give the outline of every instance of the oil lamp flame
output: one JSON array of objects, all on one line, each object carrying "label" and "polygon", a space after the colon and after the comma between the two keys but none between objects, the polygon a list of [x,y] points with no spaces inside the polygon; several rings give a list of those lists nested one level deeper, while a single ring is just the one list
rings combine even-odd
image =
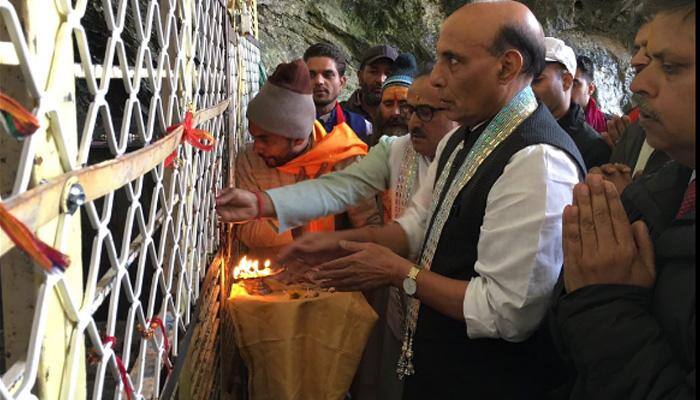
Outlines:
[{"label": "oil lamp flame", "polygon": [[271,268],[271,264],[270,260],[265,260],[263,264],[263,268],[260,268],[260,264],[258,260],[252,260],[244,256],[233,270],[233,277],[235,281],[249,279],[268,277],[276,273]]}]

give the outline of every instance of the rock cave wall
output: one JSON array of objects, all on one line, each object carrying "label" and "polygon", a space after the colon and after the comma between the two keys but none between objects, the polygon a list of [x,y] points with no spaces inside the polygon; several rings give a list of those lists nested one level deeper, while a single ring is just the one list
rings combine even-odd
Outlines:
[{"label": "rock cave wall", "polygon": [[[348,72],[349,84],[342,97],[348,96],[357,85],[356,70],[362,50],[377,43],[389,43],[414,54],[420,63],[434,58],[434,50],[440,25],[447,15],[469,1],[458,0],[258,0],[260,34],[264,66],[269,75],[278,63],[300,57],[308,46],[319,41],[327,41],[337,44],[349,58]],[[596,65],[595,82],[598,88],[596,96],[604,112],[619,114],[629,106],[629,85],[633,76],[629,65],[631,44],[639,24],[633,15],[639,1],[632,0],[527,0],[522,2],[531,8],[542,24],[547,35],[561,38],[579,54],[589,55]]]}]

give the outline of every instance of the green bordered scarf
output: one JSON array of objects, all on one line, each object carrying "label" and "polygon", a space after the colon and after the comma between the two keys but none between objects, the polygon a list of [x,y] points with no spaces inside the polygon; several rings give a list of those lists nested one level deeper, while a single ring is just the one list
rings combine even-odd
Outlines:
[{"label": "green bordered scarf", "polygon": [[[517,94],[493,119],[488,125],[470,150],[450,186],[441,204],[439,200],[456,156],[464,148],[464,140],[460,143],[450,156],[436,183],[430,209],[430,214],[432,222],[427,233],[427,238],[421,253],[419,266],[424,269],[430,270],[433,258],[443,229],[457,196],[469,182],[483,162],[492,152],[499,145],[525,120],[536,110],[538,105],[533,92],[529,86]],[[404,338],[401,352],[397,367],[397,373],[400,379],[415,372],[412,360],[413,356],[413,339],[415,332],[420,302],[416,299],[410,299],[407,309]]]}]

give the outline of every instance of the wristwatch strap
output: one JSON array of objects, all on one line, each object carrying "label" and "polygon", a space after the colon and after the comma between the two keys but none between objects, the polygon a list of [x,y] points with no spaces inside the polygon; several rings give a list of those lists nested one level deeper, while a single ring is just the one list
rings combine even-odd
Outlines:
[{"label": "wristwatch strap", "polygon": [[415,281],[417,279],[417,275],[421,272],[421,268],[419,266],[415,265],[413,265],[410,270],[407,276],[411,279]]}]

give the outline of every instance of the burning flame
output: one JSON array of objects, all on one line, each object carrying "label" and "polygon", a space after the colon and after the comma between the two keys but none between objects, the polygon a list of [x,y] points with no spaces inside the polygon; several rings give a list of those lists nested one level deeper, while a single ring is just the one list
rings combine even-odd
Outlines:
[{"label": "burning flame", "polygon": [[245,255],[239,262],[239,264],[233,269],[233,278],[235,281],[243,279],[250,279],[272,276],[275,272],[270,268],[271,264],[270,260],[265,260],[261,270],[258,260],[249,260]]}]

